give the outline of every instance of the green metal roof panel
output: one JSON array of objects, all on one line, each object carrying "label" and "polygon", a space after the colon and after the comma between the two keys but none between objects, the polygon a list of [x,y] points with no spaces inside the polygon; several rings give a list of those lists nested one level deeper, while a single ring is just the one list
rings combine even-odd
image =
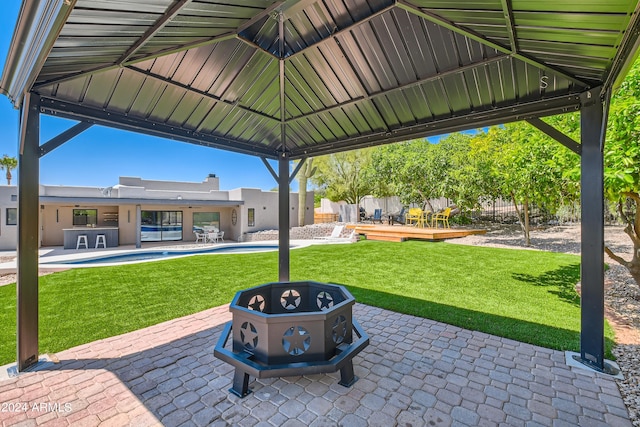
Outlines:
[{"label": "green metal roof panel", "polygon": [[538,0],[511,0],[513,10],[519,10],[540,11],[553,13],[572,12],[578,13],[585,12],[596,14],[622,13],[629,14],[633,12],[636,7],[636,3],[623,0],[582,0],[578,2],[574,1]]}]

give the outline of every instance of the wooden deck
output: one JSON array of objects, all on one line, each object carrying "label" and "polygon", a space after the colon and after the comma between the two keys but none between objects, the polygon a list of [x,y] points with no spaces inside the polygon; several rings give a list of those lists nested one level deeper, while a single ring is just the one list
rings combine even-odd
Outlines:
[{"label": "wooden deck", "polygon": [[433,241],[439,241],[447,239],[459,238],[476,234],[485,234],[486,230],[479,229],[427,228],[423,228],[408,226],[394,226],[384,225],[359,224],[348,227],[355,229],[357,233],[365,236],[367,240],[378,240],[400,242],[411,239],[415,239]]}]

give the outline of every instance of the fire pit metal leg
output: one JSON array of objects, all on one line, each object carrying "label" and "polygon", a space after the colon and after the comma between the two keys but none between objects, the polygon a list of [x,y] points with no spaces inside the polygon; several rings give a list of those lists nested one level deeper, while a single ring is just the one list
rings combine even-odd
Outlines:
[{"label": "fire pit metal leg", "polygon": [[355,376],[354,371],[352,360],[350,360],[340,369],[341,379],[339,382],[339,384],[345,387],[351,387],[359,378]]},{"label": "fire pit metal leg", "polygon": [[236,367],[234,374],[233,385],[231,389],[229,389],[230,392],[242,398],[246,396],[251,393],[248,386],[249,380],[249,374],[248,374],[237,368]]}]

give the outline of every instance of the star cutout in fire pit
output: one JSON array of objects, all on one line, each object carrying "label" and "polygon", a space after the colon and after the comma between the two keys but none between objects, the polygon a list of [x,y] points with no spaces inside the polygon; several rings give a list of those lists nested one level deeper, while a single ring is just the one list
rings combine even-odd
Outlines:
[{"label": "star cutout in fire pit", "polygon": [[291,289],[284,292],[281,296],[281,303],[284,308],[288,310],[292,310],[297,308],[300,304],[301,300],[300,293],[293,289]]},{"label": "star cutout in fire pit", "polygon": [[252,310],[257,311],[263,312],[265,307],[265,300],[263,296],[261,295],[254,295],[250,300],[248,306],[248,308]]},{"label": "star cutout in fire pit", "polygon": [[332,338],[335,344],[339,344],[344,340],[347,334],[347,322],[345,317],[339,314],[336,318],[332,327]]},{"label": "star cutout in fire pit", "polygon": [[317,303],[318,307],[322,310],[332,308],[334,303],[333,299],[329,293],[324,291],[323,291],[318,294],[317,299]]},{"label": "star cutout in fire pit", "polygon": [[288,329],[283,336],[282,344],[285,351],[291,355],[301,355],[309,349],[311,340],[309,332],[301,326],[295,326]]},{"label": "star cutout in fire pit", "polygon": [[244,322],[241,326],[240,335],[242,343],[247,350],[251,350],[255,349],[258,343],[258,336],[257,331],[254,325],[249,322]]}]

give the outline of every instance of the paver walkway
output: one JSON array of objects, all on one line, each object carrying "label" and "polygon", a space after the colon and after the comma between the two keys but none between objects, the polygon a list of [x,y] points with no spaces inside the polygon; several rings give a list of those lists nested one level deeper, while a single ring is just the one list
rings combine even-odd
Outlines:
[{"label": "paver walkway", "polygon": [[370,336],[371,344],[353,360],[359,379],[351,389],[338,385],[340,373],[251,381],[252,394],[242,400],[228,393],[234,369],[213,356],[213,350],[225,322],[231,319],[227,305],[123,335],[79,346],[56,354],[59,363],[45,365],[43,369],[0,381],[0,419],[3,426],[29,425],[118,426],[205,426],[410,426],[482,425],[487,426],[632,426],[614,380],[599,374],[566,366],[564,353],[356,303],[353,314]]}]

